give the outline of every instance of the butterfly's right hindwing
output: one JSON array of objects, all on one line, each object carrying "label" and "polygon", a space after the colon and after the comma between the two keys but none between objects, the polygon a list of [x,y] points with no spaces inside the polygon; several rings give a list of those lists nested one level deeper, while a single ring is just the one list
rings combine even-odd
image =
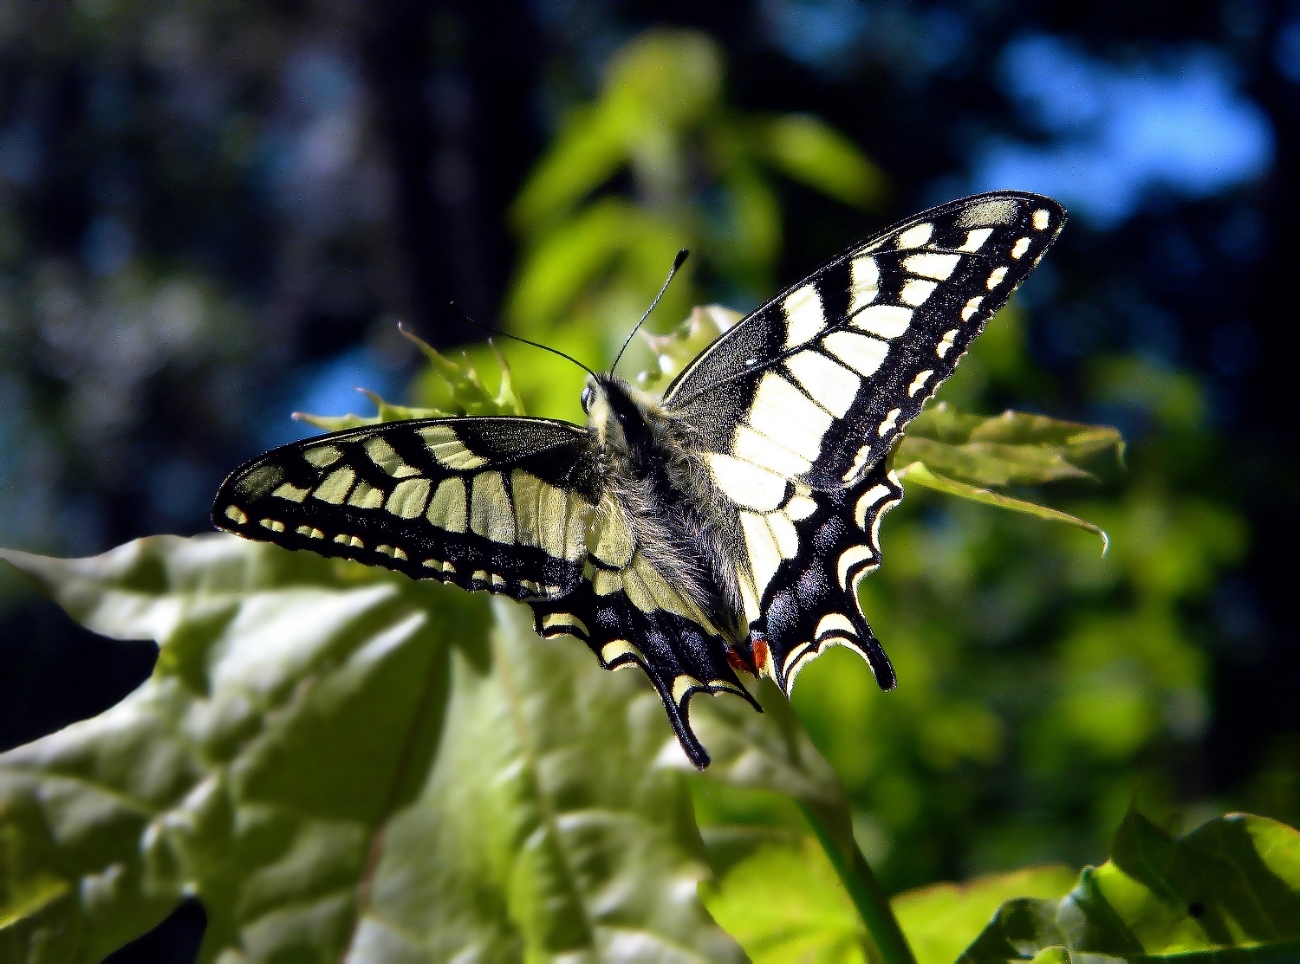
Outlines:
[{"label": "butterfly's right hindwing", "polygon": [[242,536],[388,568],[418,579],[434,578],[472,590],[485,590],[523,600],[556,599],[572,593],[582,581],[587,529],[597,499],[589,486],[587,434],[567,423],[531,418],[483,417],[395,422],[340,432],[277,448],[233,472],[220,489],[212,513],[217,526]]}]

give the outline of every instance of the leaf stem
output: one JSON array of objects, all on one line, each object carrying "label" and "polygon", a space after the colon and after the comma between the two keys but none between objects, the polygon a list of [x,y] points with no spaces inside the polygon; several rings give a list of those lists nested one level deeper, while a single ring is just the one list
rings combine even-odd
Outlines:
[{"label": "leaf stem", "polygon": [[847,854],[815,811],[801,802],[800,809],[840,877],[854,905],[884,964],[916,964],[916,960],[893,913],[887,895],[856,845],[851,846],[851,855]]}]

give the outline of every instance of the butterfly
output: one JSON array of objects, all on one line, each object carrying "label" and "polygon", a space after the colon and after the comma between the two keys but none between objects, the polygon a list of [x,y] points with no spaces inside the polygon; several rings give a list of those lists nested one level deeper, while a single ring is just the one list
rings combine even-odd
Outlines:
[{"label": "butterfly", "polygon": [[954,368],[973,339],[1040,260],[1064,224],[1064,208],[1046,196],[1006,191],[966,197],[925,211],[859,243],[742,319],[692,360],[657,399],[611,374],[591,374],[581,398],[587,425],[531,417],[459,417],[393,422],[328,434],[272,450],[231,473],[216,495],[213,523],[239,535],[511,597],[531,606],[538,635],[578,637],[607,669],[640,667],[656,689],[682,748],[695,766],[706,767],[710,757],[691,728],[687,704],[696,693],[731,693],[760,708],[736,672],[770,676],[788,696],[799,671],[830,645],[844,645],[864,656],[882,689],[893,689],[896,674],[858,605],[857,583],[879,565],[881,517],[903,497],[887,459],[892,445]]}]

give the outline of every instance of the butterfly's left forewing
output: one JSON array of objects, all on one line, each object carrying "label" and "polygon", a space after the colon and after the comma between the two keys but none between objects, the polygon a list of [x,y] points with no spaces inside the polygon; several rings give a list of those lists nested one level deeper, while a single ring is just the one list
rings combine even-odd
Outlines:
[{"label": "butterfly's left forewing", "polygon": [[558,598],[572,593],[582,580],[586,532],[597,498],[586,482],[587,434],[567,423],[519,416],[402,421],[340,432],[277,448],[236,470],[221,487],[212,511],[215,525],[246,537],[392,569],[418,579],[433,579],[525,600]]}]

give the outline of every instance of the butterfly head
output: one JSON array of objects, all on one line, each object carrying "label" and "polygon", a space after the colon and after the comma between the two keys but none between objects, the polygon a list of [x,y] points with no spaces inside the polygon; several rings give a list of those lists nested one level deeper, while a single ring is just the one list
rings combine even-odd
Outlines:
[{"label": "butterfly head", "polygon": [[588,424],[602,447],[624,452],[642,448],[649,440],[649,423],[658,407],[651,399],[614,375],[598,374],[589,377],[581,397],[582,406],[588,417]]}]

